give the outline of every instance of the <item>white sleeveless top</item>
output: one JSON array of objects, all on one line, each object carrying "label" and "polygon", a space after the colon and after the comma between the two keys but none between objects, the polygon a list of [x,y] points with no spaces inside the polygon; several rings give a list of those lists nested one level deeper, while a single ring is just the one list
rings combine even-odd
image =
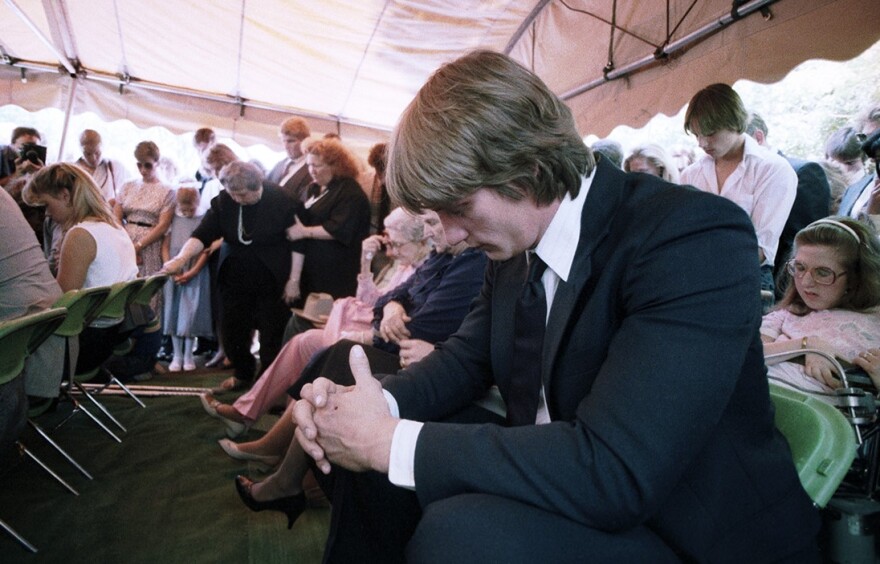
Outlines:
[{"label": "white sleeveless top", "polygon": [[104,222],[84,221],[73,227],[83,228],[91,234],[95,241],[97,246],[95,259],[89,267],[82,288],[87,288],[110,285],[118,282],[131,280],[137,277],[138,271],[134,247],[132,242],[125,230]]}]

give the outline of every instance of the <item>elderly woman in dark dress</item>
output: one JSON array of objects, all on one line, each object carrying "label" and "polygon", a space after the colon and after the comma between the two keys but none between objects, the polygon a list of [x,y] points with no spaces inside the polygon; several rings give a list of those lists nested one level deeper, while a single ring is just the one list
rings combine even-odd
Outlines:
[{"label": "elderly woman in dark dress", "polygon": [[236,160],[223,168],[219,177],[225,188],[212,202],[202,221],[178,254],[164,265],[163,271],[177,273],[187,261],[201,252],[217,239],[222,238],[218,283],[222,308],[220,325],[224,348],[235,367],[234,375],[220,384],[224,390],[238,390],[249,386],[256,374],[256,361],[250,350],[252,331],[259,330],[261,367],[268,367],[276,357],[290,311],[285,303],[298,297],[298,285],[294,279],[292,263],[302,264],[302,256],[294,257],[294,247],[285,237],[286,229],[295,223],[296,214],[301,205],[271,185],[265,185],[261,172],[253,165]]},{"label": "elderly woman in dark dress", "polygon": [[358,173],[356,162],[350,152],[336,139],[320,139],[307,148],[306,161],[313,182],[308,189],[308,195],[298,221],[286,231],[290,241],[298,241],[305,258],[301,273],[300,294],[303,299],[311,292],[325,292],[336,298],[355,295],[359,267],[361,242],[369,235],[370,207],[368,199],[355,178]]}]

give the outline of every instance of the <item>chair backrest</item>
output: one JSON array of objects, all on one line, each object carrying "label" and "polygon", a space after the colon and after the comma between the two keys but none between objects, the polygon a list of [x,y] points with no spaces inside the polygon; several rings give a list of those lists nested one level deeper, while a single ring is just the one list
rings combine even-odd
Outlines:
[{"label": "chair backrest", "polygon": [[775,420],[776,426],[788,441],[802,486],[818,507],[825,507],[849,469],[856,453],[856,441],[854,432],[851,426],[836,408],[810,395],[781,386],[770,382],[770,395],[776,409]]},{"label": "chair backrest", "polygon": [[152,298],[157,292],[161,291],[169,277],[167,274],[156,274],[151,276],[144,278],[144,284],[134,297],[133,302],[134,303],[145,306],[149,306]]},{"label": "chair backrest", "polygon": [[110,286],[111,290],[110,293],[96,313],[98,319],[104,320],[121,321],[125,318],[127,306],[131,301],[136,293],[142,288],[145,280],[142,277],[128,281],[119,282]]},{"label": "chair backrest", "polygon": [[97,287],[71,290],[62,295],[55,303],[53,307],[64,307],[69,311],[62,324],[55,331],[56,335],[67,337],[77,336],[94,318],[99,308],[111,292],[111,286],[102,286]]},{"label": "chair backrest", "polygon": [[[63,321],[66,314],[66,308],[54,308],[17,318],[0,322],[0,384],[4,384],[12,380],[22,372],[27,355],[40,343],[56,329]],[[34,335],[41,335],[35,339]]]}]

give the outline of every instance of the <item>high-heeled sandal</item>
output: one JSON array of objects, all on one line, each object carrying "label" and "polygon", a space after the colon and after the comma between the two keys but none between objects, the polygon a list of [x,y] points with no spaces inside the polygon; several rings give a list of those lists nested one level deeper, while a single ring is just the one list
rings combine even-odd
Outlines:
[{"label": "high-heeled sandal", "polygon": [[250,424],[232,420],[221,415],[217,410],[217,406],[223,404],[215,399],[209,394],[203,393],[198,396],[203,408],[210,416],[223,422],[226,427],[226,436],[232,439],[236,438],[244,434],[250,428]]},{"label": "high-heeled sandal", "polygon": [[238,475],[235,479],[236,491],[245,505],[254,512],[259,512],[265,510],[270,510],[282,512],[288,517],[288,529],[291,529],[296,520],[306,508],[306,498],[304,492],[296,495],[265,501],[259,501],[255,500],[252,494],[252,488],[255,482],[245,475]]}]

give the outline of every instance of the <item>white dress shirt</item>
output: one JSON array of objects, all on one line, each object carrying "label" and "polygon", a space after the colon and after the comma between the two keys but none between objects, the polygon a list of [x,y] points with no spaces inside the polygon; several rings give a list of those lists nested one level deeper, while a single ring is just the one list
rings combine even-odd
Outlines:
[{"label": "white dress shirt", "polygon": [[[542,277],[547,303],[547,318],[549,319],[554,296],[560,280],[567,282],[575,256],[580,235],[583,206],[590,188],[594,173],[584,178],[578,195],[574,200],[568,194],[561,202],[548,227],[534,251],[548,266]],[[416,445],[423,423],[404,419],[396,426],[392,441],[389,465],[389,481],[395,485],[411,489],[415,488],[414,466]],[[493,387],[487,396],[479,402],[481,406],[503,415],[504,411],[504,404],[497,387]],[[549,423],[550,418],[546,403],[545,394],[542,386],[536,419],[536,424]],[[396,401],[390,393],[385,391],[385,395],[393,416],[399,417],[399,409]]]},{"label": "white dress shirt", "polygon": [[765,259],[762,265],[773,265],[782,231],[791,211],[797,191],[797,176],[793,169],[783,157],[762,147],[750,136],[746,135],[743,159],[721,187],[718,186],[714,159],[707,154],[681,172],[681,182],[726,198],[737,204],[749,214],[756,232],[759,247],[763,251]]}]

